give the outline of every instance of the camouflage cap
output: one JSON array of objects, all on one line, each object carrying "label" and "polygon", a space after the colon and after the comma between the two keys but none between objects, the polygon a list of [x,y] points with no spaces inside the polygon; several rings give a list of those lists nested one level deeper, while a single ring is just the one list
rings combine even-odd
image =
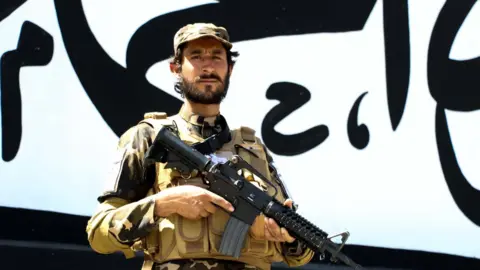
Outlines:
[{"label": "camouflage cap", "polygon": [[233,46],[232,45],[229,40],[229,35],[227,31],[224,27],[217,26],[211,23],[196,23],[192,24],[189,24],[183,27],[178,30],[174,37],[174,53],[176,53],[179,46],[184,43],[193,40],[203,37],[207,37],[207,36],[215,38],[221,42],[229,49]]}]

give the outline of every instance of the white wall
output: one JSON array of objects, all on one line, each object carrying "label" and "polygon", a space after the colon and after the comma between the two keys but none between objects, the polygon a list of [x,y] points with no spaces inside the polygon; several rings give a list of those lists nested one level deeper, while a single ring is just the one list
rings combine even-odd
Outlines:
[{"label": "white wall", "polygon": [[[286,81],[303,85],[311,92],[311,100],[276,126],[276,130],[285,134],[297,133],[319,124],[327,125],[330,133],[326,141],[309,152],[293,157],[273,155],[294,198],[300,206],[300,213],[331,234],[347,229],[351,234],[350,243],[367,245],[439,252],[480,258],[480,227],[466,217],[455,203],[446,183],[439,159],[435,131],[435,109],[437,104],[430,94],[427,78],[427,56],[432,29],[445,1],[409,1],[411,65],[409,92],[403,117],[397,130],[393,131],[389,119],[386,88],[382,1],[377,2],[363,30],[345,33],[324,33],[274,37],[234,43],[234,48],[242,53],[233,74],[228,97],[221,107],[231,126],[250,125],[261,135],[262,118],[279,102],[266,99],[265,92],[272,83]],[[118,138],[107,125],[86,94],[80,83],[67,55],[59,28],[53,1],[29,1],[0,23],[0,54],[16,48],[22,22],[29,19],[54,37],[54,55],[48,66],[22,68],[20,76],[23,133],[19,151],[14,160],[8,162],[0,161],[0,206],[17,207],[83,215],[90,215],[94,209]],[[126,66],[126,50],[128,41],[137,28],[150,19],[164,13],[193,6],[195,1],[172,2],[158,1],[104,1],[83,0],[85,13],[94,35],[108,55],[122,66]],[[475,189],[480,189],[480,171],[477,166],[480,153],[478,111],[456,112],[447,110],[447,118],[457,159],[464,175]],[[451,59],[464,60],[480,56],[480,5],[476,4],[459,31],[450,54]],[[368,91],[361,104],[358,119],[369,127],[370,139],[366,149],[358,150],[349,143],[346,120],[354,102],[364,91]],[[167,64],[163,61],[152,66],[145,76],[149,82],[175,96]],[[309,59],[300,64],[298,59]]]}]

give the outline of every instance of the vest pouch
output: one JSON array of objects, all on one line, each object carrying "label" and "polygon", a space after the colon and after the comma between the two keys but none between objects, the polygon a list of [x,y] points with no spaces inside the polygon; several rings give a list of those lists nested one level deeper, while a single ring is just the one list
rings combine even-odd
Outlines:
[{"label": "vest pouch", "polygon": [[[142,251],[145,253],[145,257],[151,260],[157,259],[159,260],[163,260],[169,256],[173,249],[175,244],[174,240],[174,224],[167,218],[163,218],[158,224],[156,229],[153,229],[147,236],[135,243],[132,247],[134,251]],[[146,197],[150,196],[154,194],[153,188],[150,188],[146,195]],[[160,238],[160,234],[162,235]]]},{"label": "vest pouch", "polygon": [[[169,254],[170,250],[170,246],[175,247],[180,257],[190,257],[203,256],[208,253],[209,249],[207,226],[207,220],[203,218],[195,220],[189,219],[177,214],[175,214],[168,218],[173,222],[175,230],[171,232],[174,238],[162,239],[164,236],[162,231],[161,239],[164,243],[161,245],[165,247],[164,254]],[[186,185],[191,185],[205,188],[206,186],[200,177],[195,177],[189,178],[193,175],[190,175],[185,178],[180,177],[179,172],[170,169],[169,174],[169,179],[171,179],[167,187],[172,187]]]},{"label": "vest pouch", "polygon": [[264,256],[269,253],[268,241],[264,239],[264,216],[260,214],[260,218],[257,218],[248,232],[248,236],[245,242],[245,252],[254,255]]},{"label": "vest pouch", "polygon": [[197,220],[193,220],[185,218],[179,215],[175,215],[176,225],[175,236],[176,240],[176,244],[178,252],[181,257],[189,257],[208,254],[209,248],[208,236],[207,229],[207,219],[203,218]]},{"label": "vest pouch", "polygon": [[[175,226],[170,218],[166,218],[159,222],[159,231],[152,233],[157,236],[157,241],[159,244],[155,254],[152,254],[155,258],[161,261],[165,260],[171,253],[175,247]],[[149,241],[151,237],[146,238],[146,247],[147,251],[153,252],[152,248],[154,243]]]}]

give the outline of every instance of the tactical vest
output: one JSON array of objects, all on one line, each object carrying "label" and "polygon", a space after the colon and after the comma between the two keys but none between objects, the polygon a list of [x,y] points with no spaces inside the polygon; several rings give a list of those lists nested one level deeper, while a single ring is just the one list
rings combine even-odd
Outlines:
[{"label": "tactical vest", "polygon": [[[146,256],[143,269],[151,269],[152,261],[163,262],[177,259],[196,258],[215,258],[239,261],[265,269],[269,269],[272,262],[282,261],[281,250],[273,242],[257,239],[255,235],[263,235],[264,229],[263,219],[250,229],[242,249],[241,255],[238,259],[222,255],[218,252],[220,245],[223,231],[229,217],[227,213],[219,209],[213,215],[197,220],[189,220],[175,213],[159,222],[158,229],[154,231],[139,243]],[[229,158],[232,154],[238,154],[268,179],[271,180],[266,153],[259,138],[255,136],[255,131],[247,127],[231,130],[232,140],[214,153],[219,157]],[[154,194],[168,188],[185,184],[206,187],[201,178],[194,175],[185,176],[172,169],[165,169],[163,163],[156,163],[156,180],[148,195]],[[148,113],[140,123],[149,123],[157,132],[162,125],[171,125],[174,121],[179,133],[179,137],[189,145],[205,140],[189,130],[188,125],[179,115],[168,117],[163,113]],[[257,177],[248,172],[244,172],[244,176],[269,194],[274,194],[274,189]],[[270,181],[278,190],[276,198],[281,202],[286,201],[280,187],[275,181]]]}]

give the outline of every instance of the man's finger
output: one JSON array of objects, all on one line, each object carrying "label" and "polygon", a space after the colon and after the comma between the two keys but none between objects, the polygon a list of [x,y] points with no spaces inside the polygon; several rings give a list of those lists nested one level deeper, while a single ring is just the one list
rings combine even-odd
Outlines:
[{"label": "man's finger", "polygon": [[200,215],[200,216],[205,217],[207,217],[211,214],[205,210],[201,210]]},{"label": "man's finger", "polygon": [[268,219],[268,224],[271,229],[272,229],[274,233],[275,231],[275,235],[281,235],[280,232],[280,228],[276,222],[271,218]]},{"label": "man's finger", "polygon": [[278,242],[281,241],[281,236],[276,235],[274,229],[273,231],[269,223],[268,223],[266,224],[265,225],[265,235],[267,239],[267,240],[272,241]]},{"label": "man's finger", "polygon": [[234,209],[231,203],[226,200],[218,195],[209,191],[208,191],[212,199],[211,200],[213,203],[221,207],[230,212],[233,212],[234,210]]},{"label": "man's finger", "polygon": [[206,202],[204,205],[204,209],[210,213],[213,214],[216,212],[217,208],[214,204],[210,202]]},{"label": "man's finger", "polygon": [[294,207],[293,206],[293,200],[289,199],[288,199],[284,202],[284,206],[286,206],[290,208]]},{"label": "man's finger", "polygon": [[282,238],[286,241],[290,243],[294,242],[295,240],[296,239],[292,237],[285,228],[281,228],[281,230]]},{"label": "man's finger", "polygon": [[264,227],[264,231],[265,239],[269,241],[275,241],[275,239],[272,235],[269,229],[268,228],[267,223],[265,223]]},{"label": "man's finger", "polygon": [[274,237],[279,241],[283,240],[282,239],[282,237],[281,233],[280,228],[273,219],[269,218],[269,222],[268,222],[267,226],[271,233],[273,237]]}]

